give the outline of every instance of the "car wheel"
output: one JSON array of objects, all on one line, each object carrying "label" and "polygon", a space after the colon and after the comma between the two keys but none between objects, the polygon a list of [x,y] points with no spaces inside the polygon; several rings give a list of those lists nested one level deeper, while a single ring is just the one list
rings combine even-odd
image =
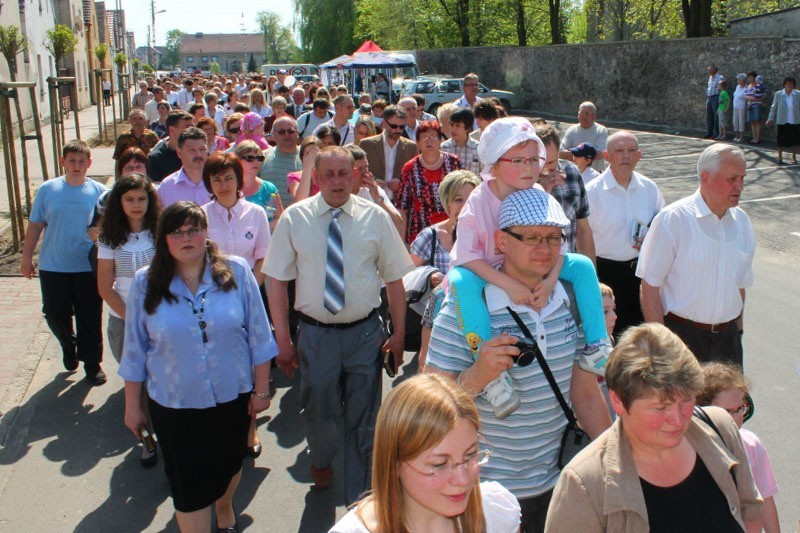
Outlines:
[{"label": "car wheel", "polygon": [[437,114],[438,108],[442,105],[439,103],[433,103],[428,109],[428,113],[432,114],[432,115],[436,116]]},{"label": "car wheel", "polygon": [[504,108],[506,112],[506,113],[510,114],[511,112],[511,105],[509,101],[505,99],[501,99],[501,103]]}]

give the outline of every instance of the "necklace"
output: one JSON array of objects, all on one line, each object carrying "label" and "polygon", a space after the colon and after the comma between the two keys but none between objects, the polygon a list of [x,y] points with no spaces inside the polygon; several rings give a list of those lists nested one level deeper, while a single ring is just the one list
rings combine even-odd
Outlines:
[{"label": "necklace", "polygon": [[440,150],[437,161],[431,164],[427,163],[420,154],[419,160],[420,164],[425,168],[429,170],[437,170],[441,167],[443,160],[443,156]]},{"label": "necklace", "polygon": [[195,305],[193,301],[185,297],[187,302],[192,310],[193,313],[198,322],[198,326],[202,334],[202,340],[204,344],[208,342],[207,332],[205,331],[207,324],[204,320],[204,309],[206,301],[205,293],[201,294],[200,309],[198,310]]}]

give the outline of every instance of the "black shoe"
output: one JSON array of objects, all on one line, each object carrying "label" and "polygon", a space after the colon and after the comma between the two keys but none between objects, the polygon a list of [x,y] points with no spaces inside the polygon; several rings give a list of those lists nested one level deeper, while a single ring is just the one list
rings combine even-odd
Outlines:
[{"label": "black shoe", "polygon": [[255,444],[257,445],[247,447],[247,454],[252,458],[257,458],[261,455],[262,451],[263,448],[261,444]]},{"label": "black shoe", "polygon": [[77,370],[79,363],[76,356],[76,347],[73,343],[70,347],[62,347],[62,361],[65,369],[70,372],[74,372]]},{"label": "black shoe", "polygon": [[220,528],[218,525],[216,528],[217,533],[239,533],[237,513],[235,507],[233,507],[233,512],[235,521],[233,526],[225,528]]},{"label": "black shoe", "polygon": [[85,366],[86,378],[93,386],[99,386],[105,384],[107,381],[107,377],[101,368],[99,364],[97,365]]}]

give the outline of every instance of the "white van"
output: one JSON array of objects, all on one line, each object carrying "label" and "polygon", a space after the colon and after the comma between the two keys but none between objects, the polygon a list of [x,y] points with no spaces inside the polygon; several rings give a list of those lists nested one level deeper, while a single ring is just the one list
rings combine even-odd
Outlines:
[{"label": "white van", "polygon": [[295,77],[302,76],[318,75],[318,66],[311,64],[264,64],[261,68],[262,73],[266,76],[270,76],[272,75],[277,76],[279,70],[286,70],[288,75],[291,75]]}]

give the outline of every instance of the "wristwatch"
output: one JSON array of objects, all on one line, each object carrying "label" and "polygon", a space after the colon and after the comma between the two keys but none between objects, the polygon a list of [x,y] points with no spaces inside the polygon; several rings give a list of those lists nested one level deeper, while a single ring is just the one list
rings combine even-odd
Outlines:
[{"label": "wristwatch", "polygon": [[257,397],[262,400],[266,400],[270,398],[270,396],[269,392],[254,392],[253,394]]}]

